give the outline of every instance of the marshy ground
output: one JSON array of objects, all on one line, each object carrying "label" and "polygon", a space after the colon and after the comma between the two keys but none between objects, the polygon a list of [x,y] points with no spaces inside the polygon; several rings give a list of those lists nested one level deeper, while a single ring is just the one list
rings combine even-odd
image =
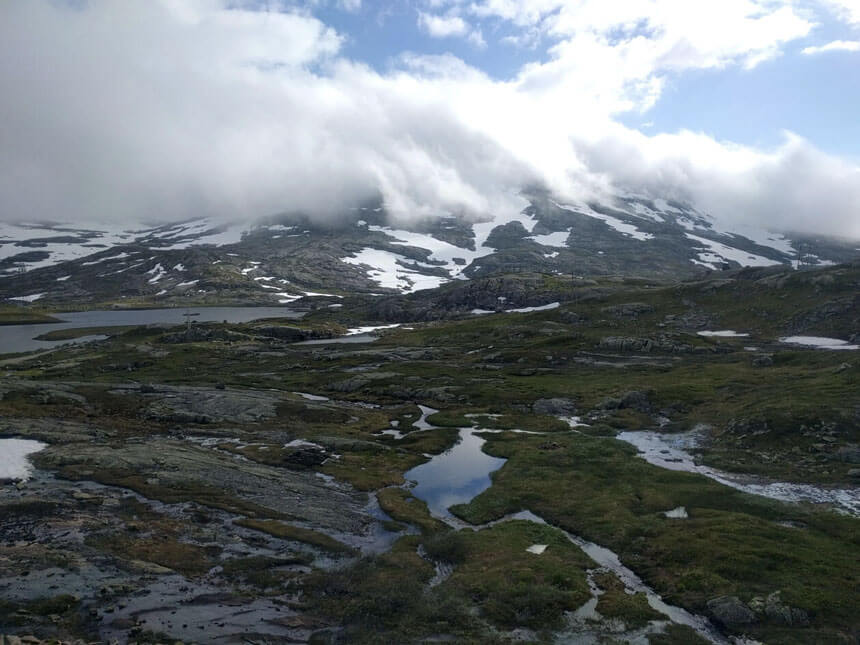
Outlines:
[{"label": "marshy ground", "polygon": [[[708,476],[650,464],[616,434],[645,430],[673,436],[695,430],[701,443],[690,449],[698,463],[761,483],[788,482],[859,495],[860,361],[856,351],[825,351],[783,344],[779,338],[799,333],[848,339],[858,332],[858,267],[840,267],[778,279],[749,273],[732,280],[668,286],[616,280],[573,289],[555,310],[456,317],[381,330],[374,342],[301,344],[296,341],[342,334],[351,326],[392,324],[391,318],[369,315],[366,302],[320,309],[301,320],[196,324],[191,331],[143,327],[103,330],[110,338],[4,362],[0,379],[0,434],[47,444],[32,456],[32,477],[0,486],[0,633],[50,638],[155,642],[582,642],[695,643],[745,637],[767,643],[852,643],[858,638],[858,519],[846,506],[780,501],[721,484]],[[463,432],[476,441],[479,459],[464,458],[457,468],[483,477],[444,514],[446,487],[456,488],[454,479],[437,474],[437,495],[409,483],[407,473],[457,445]],[[654,598],[706,623],[685,624],[654,608]],[[589,557],[584,542],[616,555],[623,571]],[[501,520],[527,510],[545,521]],[[730,329],[750,336],[700,334]]]}]

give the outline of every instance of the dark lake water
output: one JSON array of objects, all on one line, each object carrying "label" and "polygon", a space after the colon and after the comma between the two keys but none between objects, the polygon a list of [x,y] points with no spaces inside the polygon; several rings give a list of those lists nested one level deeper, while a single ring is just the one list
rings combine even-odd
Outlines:
[{"label": "dark lake water", "polygon": [[164,324],[179,324],[185,321],[184,314],[188,312],[200,314],[192,318],[196,322],[221,322],[240,323],[265,318],[300,318],[303,313],[284,307],[209,307],[187,308],[178,307],[161,309],[90,311],[55,314],[62,322],[49,324],[0,326],[0,354],[33,351],[55,347],[70,341],[38,341],[33,338],[51,331],[87,327]]},{"label": "dark lake water", "polygon": [[432,514],[438,517],[449,516],[448,507],[458,504],[466,503],[491,486],[490,473],[499,469],[507,460],[486,455],[481,449],[486,440],[476,435],[474,429],[461,429],[460,440],[454,447],[405,473],[404,478],[417,484],[410,490],[414,496],[426,502]]}]

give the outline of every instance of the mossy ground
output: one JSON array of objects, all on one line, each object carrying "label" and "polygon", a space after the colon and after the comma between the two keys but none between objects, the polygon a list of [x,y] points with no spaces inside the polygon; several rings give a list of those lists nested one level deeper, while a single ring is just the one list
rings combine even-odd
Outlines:
[{"label": "mossy ground", "polygon": [[[811,625],[787,627],[766,619],[745,630],[767,642],[849,642],[858,627],[857,520],[823,510],[753,498],[697,475],[661,470],[636,457],[635,449],[612,438],[619,430],[657,427],[657,416],[667,416],[666,432],[708,424],[712,442],[699,457],[723,468],[790,480],[848,485],[853,464],[838,457],[838,449],[860,441],[860,364],[855,354],[789,349],[776,341],[804,324],[803,332],[844,337],[855,332],[857,271],[838,269],[817,282],[814,274],[789,275],[780,285],[749,279],[666,286],[627,281],[601,281],[595,289],[571,292],[570,302],[553,311],[489,316],[412,325],[414,330],[396,329],[373,344],[299,346],[255,336],[254,325],[210,326],[240,335],[242,339],[166,344],[164,330],[134,329],[89,347],[71,347],[5,367],[16,386],[0,400],[0,414],[7,418],[59,419],[84,423],[111,441],[141,441],[177,433],[208,435],[219,428],[146,420],[142,394],[114,392],[116,383],[157,383],[276,391],[283,398],[274,417],[228,427],[247,441],[236,451],[249,460],[285,467],[285,438],[301,438],[318,443],[333,455],[317,470],[376,495],[383,509],[402,526],[413,525],[422,534],[403,536],[390,552],[327,572],[317,571],[302,581],[310,610],[343,626],[350,642],[402,642],[442,634],[467,642],[494,642],[503,631],[526,625],[544,635],[587,598],[586,570],[595,566],[553,528],[513,521],[479,531],[451,533],[401,488],[404,472],[454,445],[459,427],[530,430],[547,434],[486,433],[485,451],[509,461],[493,475],[493,486],[455,513],[478,524],[527,508],[566,530],[608,547],[669,601],[703,614],[713,596],[736,595],[745,601],[780,590],[785,602],[808,612]],[[89,478],[169,503],[193,502],[239,515],[244,526],[329,549],[335,545],[250,501],[204,485],[163,485],[119,467],[90,474],[81,466],[58,473],[69,478]],[[194,575],[219,556],[194,550],[167,526],[141,542],[149,559]],[[622,595],[609,579],[598,610],[640,624],[652,615],[639,598]],[[590,425],[575,433],[552,415],[534,413],[535,400],[566,398]],[[605,337],[666,338],[684,351],[605,351],[599,344]],[[749,332],[744,340],[704,338],[674,320],[693,312],[712,328]],[[362,320],[347,307],[313,316],[303,324],[320,329]],[[235,563],[228,574],[262,587],[278,582],[261,574],[261,562]],[[431,557],[454,564],[452,576],[430,590],[434,567],[417,553],[420,545]],[[135,545],[119,532],[96,546],[127,559]],[[410,425],[418,418],[417,402],[441,410],[430,419],[439,429],[417,433]],[[39,386],[66,382],[86,403],[44,395]],[[608,405],[631,391],[645,393],[647,404],[642,410]],[[673,626],[651,643],[696,642],[687,630]],[[617,305],[643,301],[652,308],[632,317],[617,315]],[[827,302],[848,301],[847,314],[815,318]],[[668,520],[663,511],[685,505],[689,519]],[[394,421],[406,436],[400,440],[378,434]],[[532,542],[550,545],[540,557],[524,551]],[[311,392],[334,400],[306,401],[292,392]],[[755,361],[763,353],[772,353],[772,363]]]}]

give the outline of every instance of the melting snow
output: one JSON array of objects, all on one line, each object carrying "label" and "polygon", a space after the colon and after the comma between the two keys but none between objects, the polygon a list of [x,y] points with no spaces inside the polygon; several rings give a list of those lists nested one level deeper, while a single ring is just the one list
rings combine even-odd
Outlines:
[{"label": "melting snow", "polygon": [[296,439],[284,444],[284,448],[304,448],[306,447],[324,449],[321,445],[301,439]]},{"label": "melting snow", "polygon": [[302,293],[307,297],[330,297],[342,299],[344,296],[334,294],[305,291]]},{"label": "melting snow", "polygon": [[46,444],[32,440],[9,438],[11,439],[0,439],[0,480],[25,480],[29,478],[32,468],[27,456],[40,451],[45,448]]},{"label": "melting snow", "polygon": [[20,301],[27,302],[33,302],[41,298],[45,295],[45,292],[39,293],[23,296],[13,297],[8,298],[8,300]]},{"label": "melting snow", "polygon": [[420,290],[438,287],[447,281],[444,277],[424,275],[407,266],[414,262],[406,257],[389,251],[385,251],[368,247],[363,249],[353,257],[341,258],[343,262],[353,265],[366,265],[370,267],[366,274],[383,287],[400,290],[405,293],[410,293]]},{"label": "melting snow", "polygon": [[546,305],[534,307],[528,307],[506,310],[504,311],[507,313],[526,313],[551,310],[558,308],[561,304],[558,302],[554,302]]},{"label": "melting snow", "polygon": [[348,329],[347,336],[370,333],[379,330],[396,328],[400,326],[399,322],[398,324],[394,324],[379,326],[369,326],[353,328]]},{"label": "melting snow", "polygon": [[130,257],[130,254],[123,252],[116,255],[102,258],[93,261],[87,262],[83,262],[81,266],[91,266],[108,261]]},{"label": "melting snow", "polygon": [[674,509],[667,511],[663,513],[665,517],[672,519],[687,519],[689,516],[685,506],[681,506]]},{"label": "melting snow", "polygon": [[302,298],[302,295],[295,295],[284,292],[277,292],[279,293],[271,294],[279,298],[278,303],[281,304],[287,304],[293,302]]},{"label": "melting snow", "polygon": [[[570,235],[570,229],[565,230],[567,231],[555,232],[543,235],[535,235],[528,238],[542,245],[560,248],[567,248],[567,241]],[[551,257],[554,257],[559,254],[557,252]]]},{"label": "melting snow", "polygon": [[780,338],[780,342],[791,344],[830,350],[855,350],[860,349],[860,345],[850,343],[844,340],[824,337],[806,336],[792,336]]},{"label": "melting snow", "polygon": [[685,233],[686,237],[698,242],[708,250],[698,252],[699,259],[690,261],[716,270],[719,264],[725,261],[734,261],[743,266],[771,266],[780,264],[780,262],[757,255],[705,238],[700,237],[689,233]]},{"label": "melting snow", "polygon": [[[427,250],[431,253],[428,259],[438,265],[418,263],[391,252],[365,248],[353,258],[341,258],[345,262],[351,264],[365,264],[373,268],[368,274],[382,286],[397,289],[408,293],[423,289],[436,287],[452,279],[467,279],[462,271],[476,260],[494,253],[496,249],[485,245],[495,227],[517,221],[530,233],[538,222],[535,218],[520,211],[499,212],[491,220],[473,224],[474,250],[457,246],[426,234],[372,225],[366,227],[371,231],[384,233],[392,239],[392,244],[410,246]],[[447,271],[450,277],[425,276],[398,264],[398,260],[427,268],[441,267]],[[528,202],[520,197],[522,209],[528,206]],[[358,224],[366,226],[366,221]]]},{"label": "melting snow", "polygon": [[750,334],[746,333],[741,333],[731,330],[720,330],[718,331],[703,331],[697,332],[699,336],[708,337],[724,337],[728,338],[745,337],[749,337]]},{"label": "melting snow", "polygon": [[640,241],[645,241],[653,239],[654,235],[639,230],[636,226],[624,222],[614,217],[596,212],[590,207],[584,204],[576,206],[565,205],[553,202],[558,208],[598,219],[602,221],[620,233],[628,236]]},{"label": "melting snow", "polygon": [[148,275],[154,275],[149,281],[148,279],[149,284],[154,284],[161,280],[164,276],[167,273],[160,263],[158,263],[151,269],[145,272]]},{"label": "melting snow", "polygon": [[295,394],[307,400],[312,401],[324,402],[325,401],[331,401],[328,397],[316,395],[308,393],[300,392],[292,392]]}]

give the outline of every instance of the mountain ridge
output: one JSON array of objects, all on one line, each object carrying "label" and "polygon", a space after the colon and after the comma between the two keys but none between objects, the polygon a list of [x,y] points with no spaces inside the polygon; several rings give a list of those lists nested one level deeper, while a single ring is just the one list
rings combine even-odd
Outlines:
[{"label": "mountain ridge", "polygon": [[140,229],[104,230],[64,225],[3,225],[0,229],[0,298],[12,302],[101,302],[142,299],[157,304],[202,304],[225,300],[258,304],[287,304],[304,297],[409,293],[453,282],[515,272],[578,276],[631,275],[653,278],[691,278],[712,272],[749,266],[827,266],[860,256],[860,243],[796,234],[774,233],[747,226],[730,230],[726,224],[679,202],[618,195],[610,202],[563,202],[549,194],[533,192],[520,212],[498,214],[484,221],[469,222],[452,216],[395,225],[380,203],[356,207],[335,222],[316,222],[299,214],[279,215],[247,224],[221,224],[204,218]]}]

